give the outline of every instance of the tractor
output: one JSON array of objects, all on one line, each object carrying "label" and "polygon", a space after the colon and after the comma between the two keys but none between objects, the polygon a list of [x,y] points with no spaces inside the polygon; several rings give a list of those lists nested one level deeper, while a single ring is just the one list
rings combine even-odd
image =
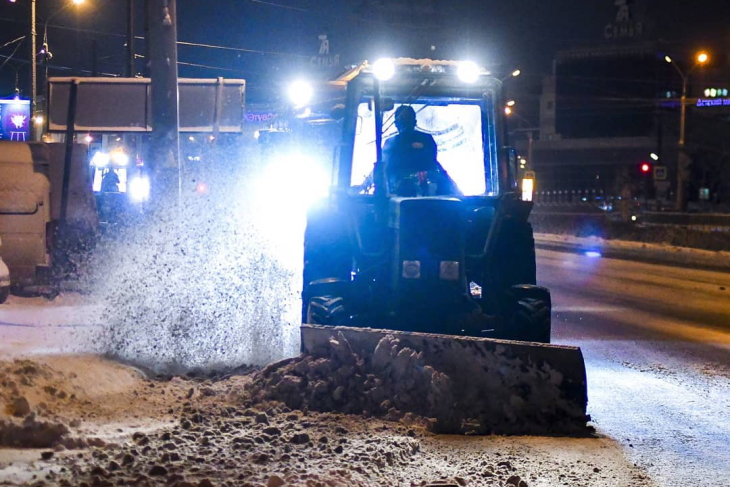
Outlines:
[{"label": "tractor", "polygon": [[[530,195],[518,190],[516,154],[507,144],[503,81],[470,62],[399,59],[385,59],[372,64],[364,62],[333,83],[346,91],[344,101],[333,112],[341,125],[341,137],[335,147],[333,183],[329,196],[309,210],[304,240],[302,319],[304,324],[353,327],[549,343],[551,335],[551,299],[549,290],[536,284],[536,262],[533,232],[528,219],[533,206]],[[407,170],[393,171],[404,151],[387,151],[399,141],[396,114],[402,106],[416,114],[416,131],[437,145],[435,159],[404,166]],[[412,142],[416,151],[422,143]]]}]

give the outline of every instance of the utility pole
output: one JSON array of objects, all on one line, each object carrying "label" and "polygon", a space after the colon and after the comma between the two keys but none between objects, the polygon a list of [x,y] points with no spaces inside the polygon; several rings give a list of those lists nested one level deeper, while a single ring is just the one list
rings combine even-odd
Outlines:
[{"label": "utility pole", "polygon": [[[30,0],[30,47],[30,52],[31,80],[30,85],[31,107],[31,118],[35,117],[37,106],[37,42],[36,19],[36,0]],[[30,123],[31,140],[35,140],[36,129],[34,123]]]},{"label": "utility pole", "polygon": [[127,56],[126,75],[133,78],[136,74],[135,63],[135,41],[134,30],[135,32],[134,23],[134,0],[127,0]]},{"label": "utility pole", "polygon": [[688,157],[685,151],[686,123],[688,78],[687,74],[682,76],[683,80],[680,113],[680,130],[678,144],[677,175],[677,183],[675,207],[675,211],[684,211],[686,175],[686,167],[688,164]]},{"label": "utility pole", "polygon": [[175,197],[179,206],[181,194],[181,181],[179,147],[179,106],[177,61],[176,0],[148,0],[149,36],[150,53],[151,103],[152,134],[150,152],[148,159],[151,169],[151,200],[154,208],[159,211],[172,205]]},{"label": "utility pole", "polygon": [[684,211],[685,203],[685,186],[688,175],[688,171],[691,161],[685,149],[686,127],[687,103],[688,82],[690,76],[697,68],[705,65],[709,60],[709,56],[706,52],[700,51],[696,56],[694,65],[686,73],[679,67],[670,56],[665,56],[665,61],[673,66],[679,74],[682,80],[682,91],[680,113],[680,127],[678,145],[677,170],[677,182],[675,208],[676,211]]}]

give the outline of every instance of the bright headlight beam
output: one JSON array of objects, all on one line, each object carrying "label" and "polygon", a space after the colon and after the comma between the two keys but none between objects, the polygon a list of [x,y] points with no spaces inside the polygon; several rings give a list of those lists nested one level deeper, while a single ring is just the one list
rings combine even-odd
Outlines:
[{"label": "bright headlight beam", "polygon": [[143,176],[138,176],[131,179],[129,183],[128,189],[128,193],[130,198],[133,202],[140,203],[148,200],[150,193],[150,182],[148,178]]},{"label": "bright headlight beam", "polygon": [[312,99],[314,92],[313,87],[307,81],[301,80],[296,80],[289,86],[288,95],[290,100],[295,107],[302,107],[308,104]]},{"label": "bright headlight beam", "polygon": [[96,167],[101,168],[105,167],[109,164],[110,158],[109,154],[102,152],[96,152],[91,160],[92,165]]},{"label": "bright headlight beam", "polygon": [[475,62],[471,61],[465,61],[460,63],[457,70],[457,74],[460,80],[466,83],[473,83],[477,81],[480,74],[480,70],[478,66]]},{"label": "bright headlight beam", "polygon": [[129,162],[129,157],[124,151],[120,150],[115,150],[110,153],[110,158],[112,163],[119,166],[126,166]]},{"label": "bright headlight beam", "polygon": [[391,60],[387,58],[381,58],[376,61],[373,65],[373,73],[376,78],[381,81],[386,81],[390,79],[394,76],[395,72],[395,66]]}]

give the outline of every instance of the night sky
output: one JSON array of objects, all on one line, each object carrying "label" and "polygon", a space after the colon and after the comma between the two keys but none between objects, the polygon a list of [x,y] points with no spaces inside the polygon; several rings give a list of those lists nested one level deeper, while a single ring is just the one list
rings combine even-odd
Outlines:
[{"label": "night sky", "polygon": [[[180,75],[186,77],[223,77],[246,78],[254,87],[307,70],[307,60],[319,50],[318,34],[326,31],[331,39],[331,54],[340,54],[343,64],[384,55],[421,56],[424,46],[436,45],[432,58],[472,58],[496,71],[508,72],[519,66],[525,74],[524,82],[538,84],[543,74],[549,72],[556,50],[580,45],[605,43],[602,29],[615,18],[617,8],[612,0],[255,0],[178,0],[178,40],[240,48],[259,52],[245,52],[187,46],[179,46],[179,60],[184,63],[202,64],[212,68],[181,65]],[[51,72],[54,76],[86,74],[91,70],[91,42],[97,38],[99,72],[116,75],[122,72],[124,60],[125,0],[87,0],[81,7],[68,7],[50,20],[49,41],[54,57]],[[648,0],[636,6],[637,16],[645,10],[646,40],[661,39],[666,41],[674,56],[680,58],[701,47],[711,49],[716,60],[730,52],[730,0]],[[0,96],[12,95],[17,71],[21,89],[25,89],[28,53],[27,45],[21,46],[10,61],[5,62],[18,44],[11,44],[0,51]],[[28,0],[0,0],[0,46],[26,33]],[[415,25],[407,18],[384,18],[377,5],[398,2],[434,10],[437,23]],[[39,46],[42,42],[44,21],[67,0],[38,0]],[[138,0],[137,35],[143,35],[142,1]],[[144,54],[144,43],[138,41],[137,54]]]}]

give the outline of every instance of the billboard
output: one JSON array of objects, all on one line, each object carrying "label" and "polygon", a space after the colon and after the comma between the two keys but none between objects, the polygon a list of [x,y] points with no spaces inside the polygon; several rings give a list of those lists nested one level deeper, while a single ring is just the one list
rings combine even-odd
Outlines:
[{"label": "billboard", "polygon": [[30,125],[31,121],[30,112],[30,101],[16,98],[12,99],[0,99],[0,140],[17,141],[30,141]]},{"label": "billboard", "polygon": [[[152,128],[150,78],[50,78],[49,83],[49,123],[48,128],[50,132],[65,132],[71,84],[78,83],[77,107],[75,125],[75,131],[96,132],[150,132]],[[245,81],[233,79],[192,79],[180,78],[179,83],[179,116],[181,132],[200,132],[241,133],[243,127],[245,98]]]}]

